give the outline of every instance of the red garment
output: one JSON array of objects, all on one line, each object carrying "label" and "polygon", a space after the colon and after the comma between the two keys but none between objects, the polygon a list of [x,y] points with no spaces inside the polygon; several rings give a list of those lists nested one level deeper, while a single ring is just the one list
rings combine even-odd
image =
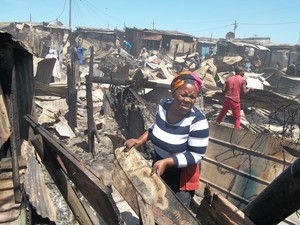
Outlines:
[{"label": "red garment", "polygon": [[242,90],[242,87],[245,82],[246,85],[246,78],[240,75],[236,75],[229,77],[226,81],[226,91],[225,98],[228,98],[236,102],[240,102],[240,94]]},{"label": "red garment", "polygon": [[224,99],[223,107],[219,115],[218,116],[216,121],[219,123],[221,123],[222,120],[224,116],[225,116],[229,109],[231,109],[233,116],[235,120],[235,125],[233,126],[237,129],[241,128],[240,127],[240,112],[241,108],[240,106],[240,102],[234,102],[233,100],[224,98],[226,99]]},{"label": "red garment", "polygon": [[188,191],[195,190],[199,189],[200,185],[199,183],[200,181],[199,168],[199,164],[194,164],[187,167],[181,168],[180,179],[180,190],[183,191]]}]

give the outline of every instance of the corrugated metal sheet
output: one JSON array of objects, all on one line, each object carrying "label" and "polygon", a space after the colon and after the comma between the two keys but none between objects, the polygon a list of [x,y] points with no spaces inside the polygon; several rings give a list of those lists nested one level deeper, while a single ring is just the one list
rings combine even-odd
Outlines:
[{"label": "corrugated metal sheet", "polygon": [[158,41],[162,40],[162,35],[157,35],[153,34],[153,35],[150,34],[146,34],[143,38],[143,40],[149,40]]},{"label": "corrugated metal sheet", "polygon": [[[15,203],[14,188],[12,174],[12,159],[10,158],[3,158],[0,162],[0,223],[9,224],[14,221],[18,220],[20,215],[20,209],[21,203]],[[23,158],[19,158],[18,163],[19,161],[19,165],[20,171],[19,169],[20,179],[20,183],[22,186],[24,179],[24,175],[26,167],[26,160]]]},{"label": "corrugated metal sheet", "polygon": [[268,48],[260,45],[258,45],[242,42],[232,42],[233,45],[239,46],[243,46],[252,47],[259,50],[263,50],[270,51]]},{"label": "corrugated metal sheet", "polygon": [[43,176],[43,172],[41,167],[37,160],[34,148],[24,141],[25,148],[27,152],[28,167],[25,176],[25,180],[24,185],[25,191],[29,198],[30,203],[32,204],[38,214],[44,218],[48,218],[55,223],[56,219],[56,209],[53,202],[50,197],[49,191],[46,185],[45,186],[45,181]]},{"label": "corrugated metal sheet", "polygon": [[[281,139],[262,134],[257,134],[247,130],[241,129],[239,130],[214,123],[210,123],[210,139],[207,151],[205,156],[201,162],[200,189],[196,191],[201,195],[204,191],[204,187],[209,184],[212,192],[217,192],[224,196],[228,200],[239,208],[242,209],[259,194],[277,177],[297,159],[297,158],[284,149],[281,142]],[[294,214],[289,220],[296,218]],[[297,224],[295,223],[287,223],[290,224]]]},{"label": "corrugated metal sheet", "polygon": [[48,59],[44,59],[38,63],[37,72],[36,71],[35,81],[42,83],[47,84],[54,82],[54,79],[52,75],[54,67],[56,60],[55,58],[50,58]]},{"label": "corrugated metal sheet", "polygon": [[282,76],[279,82],[275,91],[276,92],[289,97],[294,98],[299,95],[300,95],[300,77]]}]

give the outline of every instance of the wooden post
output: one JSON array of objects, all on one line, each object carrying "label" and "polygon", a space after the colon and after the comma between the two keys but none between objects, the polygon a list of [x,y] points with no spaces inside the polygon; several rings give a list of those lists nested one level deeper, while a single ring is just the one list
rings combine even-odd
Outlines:
[{"label": "wooden post", "polygon": [[18,107],[16,95],[17,96],[16,90],[17,92],[16,83],[16,75],[15,68],[14,66],[12,73],[12,88],[11,93],[7,99],[8,110],[9,112],[10,124],[12,124],[12,134],[10,140],[11,144],[12,158],[12,164],[13,178],[14,190],[15,202],[20,203],[22,199],[22,195],[21,191],[19,170],[18,157],[21,153],[20,133],[19,124]]},{"label": "wooden post", "polygon": [[88,133],[88,142],[89,150],[92,154],[94,158],[95,157],[94,146],[94,141],[95,127],[93,117],[93,108],[92,89],[92,81],[91,77],[93,76],[93,67],[94,51],[94,47],[92,46],[90,51],[91,53],[90,58],[89,73],[86,77],[86,88],[87,108],[87,113]]},{"label": "wooden post", "polygon": [[77,77],[76,71],[76,67],[78,67],[78,62],[77,58],[76,53],[74,50],[71,55],[71,61],[72,62],[67,65],[67,83],[68,87],[67,100],[69,111],[67,115],[67,118],[68,124],[73,131],[74,131],[76,126],[77,126],[77,99],[76,80],[76,75]]}]

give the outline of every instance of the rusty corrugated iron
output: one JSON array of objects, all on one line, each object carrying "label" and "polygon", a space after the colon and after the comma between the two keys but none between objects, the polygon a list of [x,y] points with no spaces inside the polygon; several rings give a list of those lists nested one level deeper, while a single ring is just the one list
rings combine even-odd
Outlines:
[{"label": "rusty corrugated iron", "polygon": [[56,222],[56,207],[51,199],[49,191],[45,183],[43,172],[39,162],[33,146],[27,144],[29,143],[27,142],[22,143],[26,146],[28,166],[25,176],[25,180],[24,185],[25,191],[29,199],[29,201],[35,209],[37,213],[43,218],[47,218],[51,221]]},{"label": "rusty corrugated iron", "polygon": [[[14,191],[13,179],[12,168],[12,158],[3,158],[0,162],[0,223],[6,224],[10,224],[14,221],[18,221],[19,219],[20,213],[21,211],[20,206],[21,208],[21,204],[20,202],[16,202]],[[20,181],[21,185],[23,184],[24,180],[24,176],[26,168],[26,160],[23,156],[18,158],[19,164],[19,168]]]}]

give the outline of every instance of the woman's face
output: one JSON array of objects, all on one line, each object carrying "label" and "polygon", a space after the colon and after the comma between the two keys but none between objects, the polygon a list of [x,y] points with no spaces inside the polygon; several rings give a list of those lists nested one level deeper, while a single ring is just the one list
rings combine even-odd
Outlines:
[{"label": "woman's face", "polygon": [[185,84],[184,84],[177,89],[173,93],[174,102],[176,110],[181,114],[185,114],[189,113],[196,101],[196,100],[198,93],[196,87],[192,84],[187,84],[189,83]]}]

